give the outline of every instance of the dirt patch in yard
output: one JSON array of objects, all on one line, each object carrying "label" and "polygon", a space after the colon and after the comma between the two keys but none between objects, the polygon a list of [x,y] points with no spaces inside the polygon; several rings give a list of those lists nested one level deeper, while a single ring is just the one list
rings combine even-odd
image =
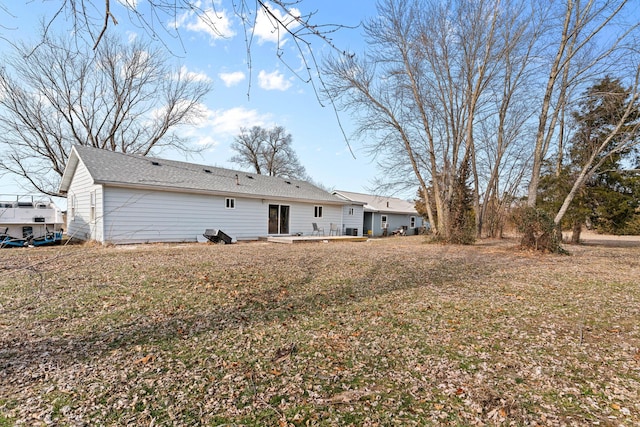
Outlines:
[{"label": "dirt patch in yard", "polygon": [[640,246],[622,238],[624,245],[604,245],[586,235],[587,245],[567,246],[571,256],[545,255],[519,250],[515,240],[482,241],[471,247],[426,244],[420,235],[353,243],[323,243],[299,245],[248,243],[233,245],[143,245],[105,248],[86,246],[2,250],[0,256],[0,425],[276,425],[287,426],[328,425],[640,425]]}]

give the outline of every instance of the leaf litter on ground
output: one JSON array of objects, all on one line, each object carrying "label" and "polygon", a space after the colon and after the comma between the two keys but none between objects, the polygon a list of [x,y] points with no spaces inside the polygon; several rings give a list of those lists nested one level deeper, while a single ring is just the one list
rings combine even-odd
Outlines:
[{"label": "leaf litter on ground", "polygon": [[233,245],[190,244],[114,247],[74,246],[2,251],[0,289],[0,425],[409,425],[441,424],[448,425],[640,425],[640,247],[571,246],[571,256],[544,255],[518,250],[514,240],[482,241],[472,246],[426,245],[421,235],[350,243],[278,245],[256,242]]}]

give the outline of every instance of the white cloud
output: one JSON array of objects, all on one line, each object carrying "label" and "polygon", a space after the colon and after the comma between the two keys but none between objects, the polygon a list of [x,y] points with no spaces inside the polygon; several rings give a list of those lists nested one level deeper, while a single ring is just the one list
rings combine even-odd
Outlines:
[{"label": "white cloud", "polygon": [[292,84],[289,80],[286,80],[283,74],[276,70],[271,73],[270,74],[263,70],[259,71],[258,79],[259,85],[262,89],[269,90],[277,90],[284,91],[290,88]]},{"label": "white cloud", "polygon": [[118,0],[119,3],[123,6],[132,10],[136,10],[139,2],[139,0]]},{"label": "white cloud", "polygon": [[218,75],[223,82],[224,82],[225,86],[230,87],[235,85],[243,81],[246,77],[244,72],[240,71],[228,73],[221,73]]},{"label": "white cloud", "polygon": [[266,114],[260,114],[255,110],[248,110],[242,107],[237,107],[226,110],[220,110],[212,111],[210,122],[212,127],[216,134],[231,136],[235,137],[240,131],[240,127],[265,126],[270,120],[270,115]]},{"label": "white cloud", "polygon": [[128,31],[126,32],[128,43],[130,43],[130,44],[136,41],[138,37],[138,34],[134,32],[130,31]]},{"label": "white cloud", "polygon": [[174,23],[176,29],[184,28],[190,31],[207,34],[212,40],[216,40],[226,38],[230,38],[236,35],[235,31],[232,27],[232,23],[229,13],[224,9],[213,9],[215,8],[200,9],[201,1],[193,3],[193,9],[177,17]]},{"label": "white cloud", "polygon": [[[271,42],[282,45],[286,42],[285,36],[287,33],[286,29],[293,30],[301,25],[299,22],[291,16],[283,13],[280,9],[274,7],[270,2],[264,3],[273,16],[261,9],[257,13],[256,21],[254,30],[254,34],[258,37],[258,43]],[[294,7],[289,10],[294,17],[301,17],[300,11]],[[283,23],[285,27],[280,24]]]},{"label": "white cloud", "polygon": [[186,66],[183,65],[180,69],[177,77],[185,78],[197,82],[204,82],[206,83],[211,82],[211,78],[206,74],[201,72],[197,72],[189,71]]},{"label": "white cloud", "polygon": [[189,125],[183,126],[180,132],[182,136],[189,139],[199,146],[204,146],[212,148],[223,143],[230,143],[240,132],[240,127],[264,126],[273,126],[273,120],[269,114],[261,114],[256,110],[251,110],[241,107],[237,107],[229,109],[212,110],[203,104],[198,105],[200,117]]}]

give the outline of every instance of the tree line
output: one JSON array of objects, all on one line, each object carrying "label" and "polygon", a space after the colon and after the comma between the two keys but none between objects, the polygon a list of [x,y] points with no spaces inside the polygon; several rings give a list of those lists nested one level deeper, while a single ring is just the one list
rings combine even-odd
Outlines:
[{"label": "tree line", "polygon": [[[574,173],[562,175],[567,191],[555,193],[560,202],[548,226],[538,233],[539,222],[525,227],[523,244],[539,244],[542,236],[550,241],[558,238],[556,231],[580,190],[609,162],[609,167],[633,151],[638,142],[638,83],[640,64],[637,48],[638,20],[633,18],[634,2],[621,0],[561,1],[515,0],[441,1],[413,0],[409,2],[382,0],[377,3],[377,14],[363,25],[368,47],[362,55],[334,56],[325,61],[325,71],[328,76],[327,95],[358,122],[357,134],[372,151],[386,159],[381,163],[398,186],[418,184],[424,205],[423,209],[440,240],[465,244],[480,236],[497,232],[489,220],[522,200],[523,207],[536,212],[548,164],[559,178],[569,162]],[[581,101],[590,97],[593,102],[607,102],[612,97],[619,101],[616,108],[606,112],[606,123],[588,124],[589,107]],[[608,82],[616,82],[616,88],[593,89]],[[593,133],[587,135],[585,127],[593,127]]]}]

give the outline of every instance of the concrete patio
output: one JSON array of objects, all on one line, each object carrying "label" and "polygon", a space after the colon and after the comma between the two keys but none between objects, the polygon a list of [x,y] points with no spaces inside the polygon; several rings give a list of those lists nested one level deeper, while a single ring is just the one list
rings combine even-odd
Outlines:
[{"label": "concrete patio", "polygon": [[324,242],[339,241],[344,242],[342,241],[360,242],[369,240],[367,236],[349,236],[345,235],[337,236],[300,236],[292,235],[290,236],[270,236],[261,238],[260,240],[264,240],[269,242],[290,244],[297,243]]}]

